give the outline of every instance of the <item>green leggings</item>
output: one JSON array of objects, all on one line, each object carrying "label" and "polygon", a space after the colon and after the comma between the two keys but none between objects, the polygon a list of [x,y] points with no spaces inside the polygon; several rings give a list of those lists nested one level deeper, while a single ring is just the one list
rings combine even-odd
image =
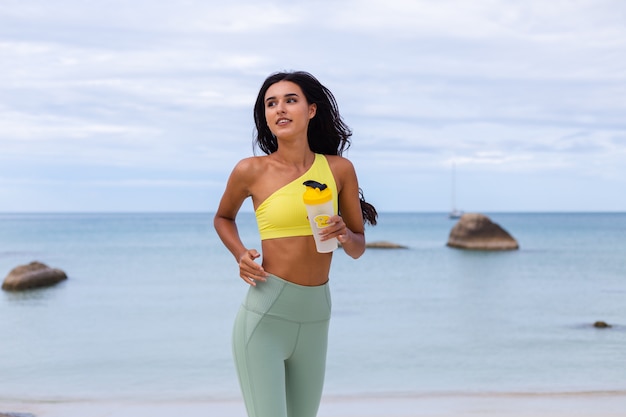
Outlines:
[{"label": "green leggings", "polygon": [[331,310],[331,302],[328,284],[313,287],[297,285],[270,274],[266,282],[257,282],[256,287],[251,286],[235,320],[233,336],[233,351],[240,384],[247,411],[249,417],[315,417],[320,403],[324,379],[329,322]]}]

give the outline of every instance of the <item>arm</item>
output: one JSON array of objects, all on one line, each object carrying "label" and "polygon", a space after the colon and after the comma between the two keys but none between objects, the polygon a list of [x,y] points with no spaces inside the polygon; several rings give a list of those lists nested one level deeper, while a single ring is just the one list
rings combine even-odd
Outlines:
[{"label": "arm", "polygon": [[249,187],[251,179],[254,175],[252,163],[250,159],[240,161],[232,172],[214,218],[214,227],[220,238],[226,247],[232,254],[239,264],[240,273],[240,277],[250,285],[256,285],[254,280],[260,280],[264,281],[266,274],[261,265],[254,261],[261,256],[256,249],[248,249],[241,240],[238,231],[235,219],[238,212],[245,199],[250,196]]},{"label": "arm", "polygon": [[360,203],[358,182],[355,170],[351,162],[344,158],[336,157],[334,161],[336,180],[339,190],[339,207],[341,216],[333,216],[330,221],[334,223],[332,227],[329,227],[324,239],[336,237],[342,245],[345,252],[351,257],[355,259],[359,258],[365,251],[365,241],[363,219]]}]

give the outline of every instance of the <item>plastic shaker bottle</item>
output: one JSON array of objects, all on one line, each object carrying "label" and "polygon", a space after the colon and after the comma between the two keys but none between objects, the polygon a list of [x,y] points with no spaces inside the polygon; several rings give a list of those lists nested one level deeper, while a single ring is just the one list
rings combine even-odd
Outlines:
[{"label": "plastic shaker bottle", "polygon": [[338,247],[338,240],[334,238],[321,242],[319,233],[322,229],[328,226],[329,219],[334,213],[333,208],[332,191],[327,185],[314,181],[310,180],[303,183],[306,187],[306,191],[303,195],[303,200],[306,207],[309,220],[312,230],[316,245],[317,251],[321,253],[326,253],[331,252]]}]

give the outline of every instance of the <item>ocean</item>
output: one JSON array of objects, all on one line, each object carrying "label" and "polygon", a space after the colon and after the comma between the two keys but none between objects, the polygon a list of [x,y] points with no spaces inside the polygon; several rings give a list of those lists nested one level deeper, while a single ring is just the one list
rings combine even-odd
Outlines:
[{"label": "ocean", "polygon": [[[453,393],[539,394],[626,393],[626,213],[484,213],[512,234],[520,244],[520,250],[503,252],[466,251],[445,247],[448,235],[455,222],[442,213],[381,213],[378,226],[366,228],[367,241],[389,241],[408,246],[397,250],[368,249],[358,261],[336,251],[330,276],[333,302],[325,391],[326,396],[443,395]],[[237,264],[213,231],[211,213],[127,214],[0,214],[0,279],[15,266],[37,260],[65,271],[70,279],[54,287],[17,293],[0,292],[0,401],[175,400],[240,399],[231,353],[231,330],[235,315],[248,287],[238,276]],[[260,249],[253,213],[241,213],[238,220],[243,241]],[[608,329],[593,328],[593,322],[601,320],[614,326]]]}]

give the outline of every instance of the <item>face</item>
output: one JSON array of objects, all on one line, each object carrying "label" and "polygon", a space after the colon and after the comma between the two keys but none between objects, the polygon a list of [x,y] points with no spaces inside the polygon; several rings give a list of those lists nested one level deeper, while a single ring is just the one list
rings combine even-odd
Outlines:
[{"label": "face", "polygon": [[306,136],[309,120],[315,116],[316,110],[316,105],[308,103],[301,89],[298,84],[288,81],[280,81],[270,86],[266,92],[264,101],[265,109],[265,115],[268,126],[272,133],[278,138],[284,138],[290,136],[297,136],[302,135]]}]

